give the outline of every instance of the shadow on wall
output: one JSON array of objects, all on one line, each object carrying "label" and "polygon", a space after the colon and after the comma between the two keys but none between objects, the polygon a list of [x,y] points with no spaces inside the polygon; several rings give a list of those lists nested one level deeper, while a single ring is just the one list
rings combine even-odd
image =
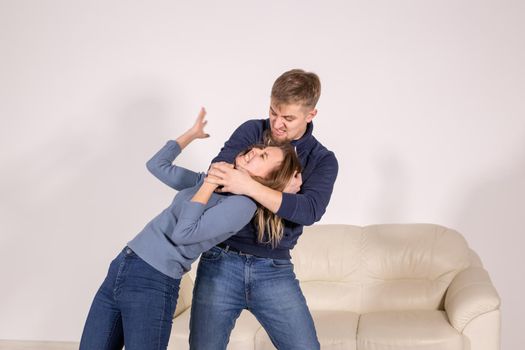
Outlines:
[{"label": "shadow on wall", "polygon": [[[119,180],[126,182],[130,174],[128,166],[132,166],[137,162],[145,163],[144,155],[150,156],[151,145],[160,146],[164,140],[162,131],[172,129],[176,124],[168,114],[166,99],[161,97],[163,93],[150,88],[143,90],[124,86],[106,98],[111,102],[100,109],[100,115],[82,118],[75,117],[80,113],[71,110],[70,123],[64,123],[48,136],[46,143],[36,145],[31,153],[26,153],[14,159],[9,159],[2,165],[13,170],[6,181],[14,186],[2,187],[3,203],[9,202],[8,210],[12,214],[21,213],[33,206],[60,205],[61,193],[72,195],[70,190],[83,192],[90,187],[97,189],[109,179],[104,174],[119,174]],[[136,82],[131,86],[137,86],[143,82]]]},{"label": "shadow on wall", "polygon": [[[525,312],[525,304],[523,300],[523,292],[525,285],[525,155],[523,146],[517,160],[498,173],[491,179],[473,187],[470,194],[466,198],[456,220],[458,230],[464,234],[472,247],[481,257],[485,267],[488,270],[502,300],[502,349],[518,348],[520,344],[505,344],[506,339],[521,339],[522,326],[519,321]],[[467,237],[476,235],[476,239]],[[505,332],[512,333],[508,337]]]},{"label": "shadow on wall", "polygon": [[[172,100],[165,97],[165,91],[150,81],[148,85],[141,81],[118,87],[104,99],[94,110],[101,111],[98,115],[75,117],[80,112],[70,111],[72,123],[80,123],[83,127],[73,128],[69,125],[61,125],[52,135],[48,135],[46,143],[35,145],[35,152],[18,157],[3,165],[10,170],[7,176],[8,187],[2,185],[2,227],[10,232],[1,239],[0,252],[1,256],[19,256],[12,253],[23,248],[23,253],[7,272],[7,281],[20,282],[19,288],[13,288],[9,293],[19,293],[32,285],[42,285],[42,293],[53,284],[60,274],[72,268],[65,265],[79,264],[78,248],[88,249],[96,244],[92,237],[94,233],[114,236],[121,240],[117,232],[122,232],[128,239],[138,232],[128,231],[134,214],[148,212],[147,206],[151,212],[151,188],[142,185],[146,172],[145,163],[164,143],[166,135],[176,131],[177,121],[173,119]],[[23,275],[32,277],[23,282],[19,278]],[[43,261],[41,265],[35,266],[35,261]],[[11,295],[17,300],[23,296]],[[106,227],[109,221],[113,227]]]}]

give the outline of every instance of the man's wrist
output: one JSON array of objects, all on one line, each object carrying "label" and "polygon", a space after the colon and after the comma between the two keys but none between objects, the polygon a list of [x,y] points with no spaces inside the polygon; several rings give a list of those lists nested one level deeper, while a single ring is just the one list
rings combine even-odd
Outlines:
[{"label": "man's wrist", "polygon": [[252,186],[250,188],[246,195],[271,211],[275,213],[278,211],[281,205],[283,196],[282,192],[272,189],[264,185],[254,181],[256,183]]},{"label": "man's wrist", "polygon": [[244,194],[243,192],[242,194],[254,199],[256,198],[258,193],[260,193],[263,188],[265,186],[258,182],[253,179],[251,179],[251,183],[248,187],[247,185],[247,189]]}]

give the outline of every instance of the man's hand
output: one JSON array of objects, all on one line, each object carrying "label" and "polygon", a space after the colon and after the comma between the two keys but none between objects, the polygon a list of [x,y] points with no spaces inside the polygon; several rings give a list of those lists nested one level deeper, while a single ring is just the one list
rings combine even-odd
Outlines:
[{"label": "man's hand", "polygon": [[301,173],[299,173],[295,172],[293,177],[292,177],[283,191],[284,192],[294,194],[298,193],[300,191],[302,184],[302,178]]},{"label": "man's hand", "polygon": [[228,192],[241,195],[250,195],[250,190],[254,188],[259,183],[254,180],[246,173],[240,170],[234,169],[233,165],[225,162],[212,163],[208,173],[207,182],[222,186],[221,192]]}]

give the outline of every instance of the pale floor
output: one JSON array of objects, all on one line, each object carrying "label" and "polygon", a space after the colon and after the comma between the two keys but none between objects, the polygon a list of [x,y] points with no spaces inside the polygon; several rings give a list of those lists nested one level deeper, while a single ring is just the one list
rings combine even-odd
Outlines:
[{"label": "pale floor", "polygon": [[80,344],[76,342],[53,342],[31,341],[20,341],[4,340],[0,340],[0,350],[78,350]]}]

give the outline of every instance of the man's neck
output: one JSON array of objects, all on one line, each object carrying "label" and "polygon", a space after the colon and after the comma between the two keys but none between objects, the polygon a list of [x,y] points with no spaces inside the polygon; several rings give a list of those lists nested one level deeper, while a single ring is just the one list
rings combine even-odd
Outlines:
[{"label": "man's neck", "polygon": [[305,135],[308,128],[308,124],[307,124],[304,129],[300,134],[301,135],[290,141],[296,141],[300,139]]}]

